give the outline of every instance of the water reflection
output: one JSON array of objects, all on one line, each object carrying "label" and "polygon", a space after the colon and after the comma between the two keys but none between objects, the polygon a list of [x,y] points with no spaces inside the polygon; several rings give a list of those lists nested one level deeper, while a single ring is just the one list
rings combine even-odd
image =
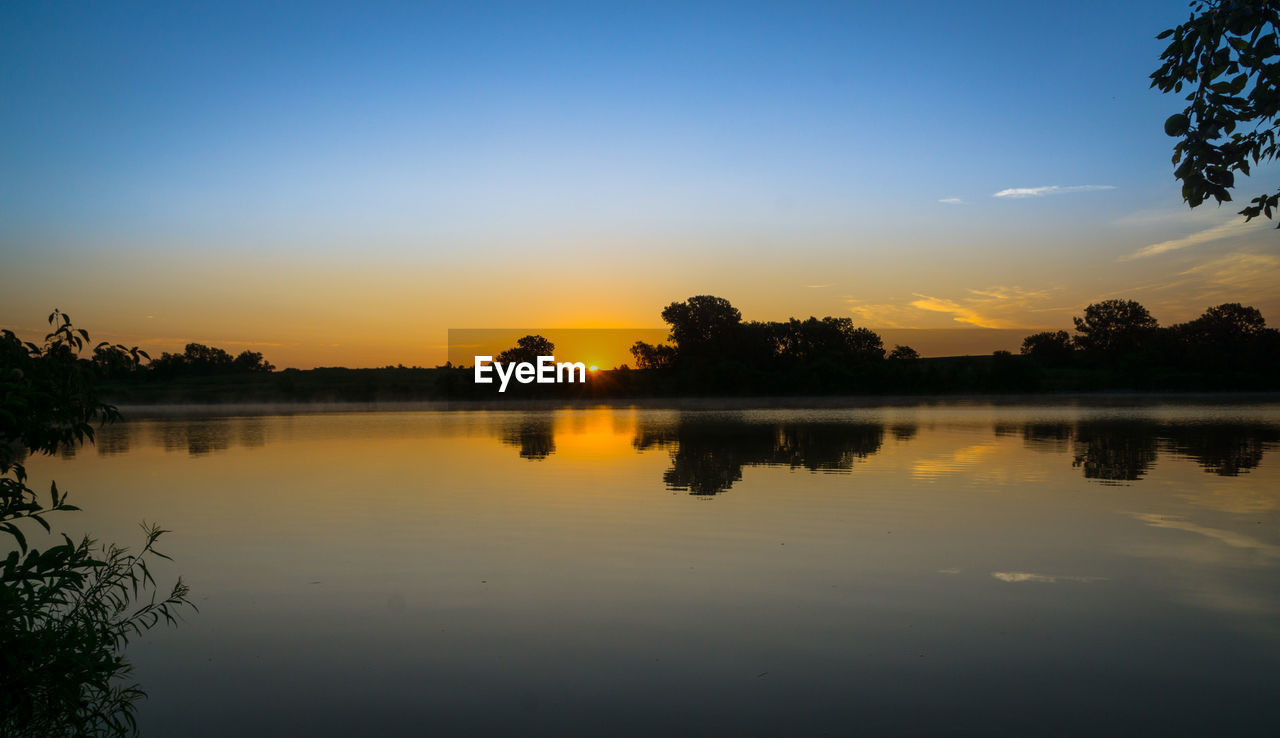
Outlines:
[{"label": "water reflection", "polygon": [[685,490],[694,495],[714,495],[725,491],[742,478],[742,467],[756,465],[804,468],[812,472],[846,473],[852,470],[856,462],[877,452],[883,443],[886,425],[874,423],[755,423],[737,419],[691,415],[681,417],[673,423],[640,424],[633,444],[638,450],[661,448],[669,450],[672,466],[662,476],[669,489]]},{"label": "water reflection", "polygon": [[[763,420],[744,413],[679,412],[639,415],[612,410],[604,433],[630,437],[630,447],[638,451],[663,450],[670,454],[671,466],[661,476],[667,488],[705,497],[725,492],[741,480],[745,466],[778,466],[827,473],[851,473],[857,464],[880,452],[887,436],[900,444],[911,444],[949,426],[932,423],[924,426],[908,420],[880,421],[864,418],[844,420]],[[1280,425],[1264,422],[1188,422],[1106,418],[1063,421],[992,422],[989,426],[996,439],[1020,438],[1025,449],[1060,457],[1093,483],[1119,485],[1143,481],[1163,455],[1195,461],[1206,473],[1229,478],[1258,468],[1267,452],[1280,446]],[[273,440],[268,433],[280,433],[281,424],[260,416],[219,418],[165,418],[109,425],[98,430],[96,450],[102,456],[127,454],[139,444],[191,456],[215,454],[235,448],[261,448]],[[471,431],[517,448],[520,458],[539,461],[556,455],[559,441],[588,433],[589,416],[542,411],[499,414]],[[996,441],[975,444],[971,435],[966,443],[915,462],[916,478],[937,479],[962,467],[981,465],[1000,447]],[[68,449],[63,456],[73,458],[75,449]]]},{"label": "water reflection", "polygon": [[[157,685],[144,715],[144,734],[181,735],[197,720],[209,735],[234,734],[251,712],[257,734],[411,735],[428,722],[445,734],[583,735],[636,715],[630,735],[685,734],[694,719],[711,715],[705,734],[832,735],[855,725],[872,734],[1032,734],[1052,715],[1050,734],[1088,734],[1102,713],[1115,734],[1212,735],[1222,705],[1237,705],[1239,732],[1264,733],[1280,716],[1264,685],[1280,666],[1280,600],[1276,588],[1280,405],[1257,410],[1169,407],[1134,412],[1102,408],[953,406],[797,411],[632,410],[332,413],[254,418],[149,418],[102,430],[103,456],[84,452],[73,461],[37,460],[95,511],[92,529],[128,531],[146,514],[175,529],[173,554],[203,595],[201,615],[171,637],[139,644],[139,681]],[[990,695],[999,695],[1001,724],[993,723]],[[1064,700],[1090,710],[1062,712]]]},{"label": "water reflection", "polygon": [[1077,425],[1072,431],[1073,455],[1073,466],[1081,469],[1085,478],[1107,484],[1140,480],[1156,460],[1160,428],[1156,425],[1138,422],[1085,422]]},{"label": "water reflection", "polygon": [[[267,433],[268,419],[260,416],[222,418],[180,418],[113,423],[97,429],[95,448],[99,456],[111,456],[129,453],[136,443],[142,442],[144,446],[157,447],[169,452],[184,452],[191,456],[201,456],[240,447],[257,448],[265,446],[268,441]],[[76,450],[72,449],[65,456],[74,456]]]},{"label": "water reflection", "polygon": [[543,413],[527,416],[501,430],[499,438],[502,443],[518,447],[522,458],[533,460],[542,460],[555,453],[555,430],[552,417]]},{"label": "water reflection", "polygon": [[1192,458],[1208,472],[1222,476],[1236,476],[1258,467],[1266,449],[1273,448],[1280,444],[1280,427],[1260,423],[1225,427],[1207,424],[1181,425],[1170,426],[1163,434],[1172,453]]}]

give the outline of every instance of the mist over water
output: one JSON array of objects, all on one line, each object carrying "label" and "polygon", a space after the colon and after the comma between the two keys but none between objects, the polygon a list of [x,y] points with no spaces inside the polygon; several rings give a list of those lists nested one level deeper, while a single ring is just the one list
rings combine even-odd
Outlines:
[{"label": "mist over water", "polygon": [[62,522],[126,543],[144,518],[171,530],[164,545],[202,610],[177,629],[151,631],[130,649],[149,697],[139,712],[144,735],[694,734],[1259,734],[1277,723],[1274,674],[1280,665],[1280,470],[1280,403],[1245,404],[1029,405],[972,403],[858,408],[675,410],[623,408],[202,415],[158,414],[101,429],[96,448],[28,463],[35,487],[54,477],[86,511]]}]

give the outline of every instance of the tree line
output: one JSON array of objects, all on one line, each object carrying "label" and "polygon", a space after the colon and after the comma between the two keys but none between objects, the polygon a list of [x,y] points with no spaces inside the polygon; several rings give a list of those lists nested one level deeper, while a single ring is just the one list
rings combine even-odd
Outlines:
[{"label": "tree line", "polygon": [[670,328],[668,343],[659,345],[637,342],[631,349],[637,368],[665,378],[665,388],[680,390],[810,393],[901,391],[1003,391],[1125,389],[1261,389],[1275,387],[1280,361],[1280,331],[1269,327],[1258,309],[1232,302],[1211,307],[1195,320],[1164,327],[1137,301],[1116,299],[1092,303],[1073,319],[1074,331],[1059,330],[1034,333],[1024,338],[1019,355],[1000,350],[987,357],[954,357],[924,360],[908,345],[887,350],[881,337],[869,328],[855,326],[850,318],[824,317],[772,322],[743,321],[739,310],[724,298],[704,295],[669,304],[660,314]]},{"label": "tree line", "polygon": [[92,362],[102,375],[109,377],[120,377],[144,371],[158,377],[203,376],[226,374],[269,373],[275,371],[275,366],[266,360],[261,352],[245,350],[234,357],[224,349],[193,342],[186,345],[182,353],[165,352],[153,359],[144,351],[121,351],[120,347],[103,344],[96,347],[92,355]]},{"label": "tree line", "polygon": [[[505,397],[556,399],[634,397],[965,393],[1126,390],[1280,390],[1280,331],[1268,327],[1260,310],[1236,302],[1210,307],[1192,321],[1163,326],[1137,301],[1116,299],[1092,303],[1072,320],[1072,328],[1032,333],[1024,338],[1019,352],[996,351],[989,355],[924,358],[911,346],[887,346],[880,335],[846,317],[793,317],[784,321],[747,321],[726,298],[701,294],[668,305],[659,312],[669,331],[666,343],[637,342],[631,347],[632,363],[592,374],[587,384],[511,386]],[[150,359],[144,351],[103,344],[92,352],[92,362],[123,401],[263,401],[465,399],[495,399],[491,386],[476,385],[465,367],[289,370],[280,372],[258,352],[246,350],[235,356],[220,348],[190,342],[182,353]],[[502,362],[536,361],[537,355],[554,355],[555,345],[541,335],[527,335],[494,358]],[[193,397],[181,396],[184,387],[201,389]]]}]

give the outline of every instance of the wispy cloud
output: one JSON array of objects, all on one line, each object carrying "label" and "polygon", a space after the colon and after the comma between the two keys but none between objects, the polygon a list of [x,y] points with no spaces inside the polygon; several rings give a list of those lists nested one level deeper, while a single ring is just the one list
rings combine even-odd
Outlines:
[{"label": "wispy cloud", "polygon": [[909,305],[921,310],[951,314],[955,321],[983,328],[1011,328],[1022,327],[1017,321],[1000,317],[999,314],[1025,313],[1032,303],[1045,299],[1049,296],[1047,291],[1030,291],[1015,287],[992,287],[982,290],[967,290],[972,296],[960,301],[917,293],[913,293],[915,298]]},{"label": "wispy cloud", "polygon": [[868,303],[859,301],[852,297],[846,296],[849,312],[859,323],[884,328],[901,328],[913,326],[919,318],[919,312],[909,307],[890,303]]},{"label": "wispy cloud", "polygon": [[1181,238],[1168,240],[1148,245],[1132,253],[1119,257],[1117,261],[1128,261],[1157,255],[1225,238],[1258,228],[1258,223],[1245,223],[1242,217],[1237,216],[1226,222],[1197,231]]},{"label": "wispy cloud", "polygon": [[1111,185],[1078,185],[1068,186],[1052,185],[1046,186],[1023,188],[1008,188],[995,193],[991,196],[998,198],[1006,198],[1015,199],[1074,193],[1117,189]]},{"label": "wispy cloud", "polygon": [[958,205],[965,204],[964,200],[958,197],[948,197],[937,200],[940,203],[950,205]]},{"label": "wispy cloud", "polygon": [[1280,256],[1259,253],[1233,252],[1181,272],[1179,276],[1198,278],[1206,282],[1212,294],[1235,291],[1244,295],[1265,294],[1273,291],[1277,285],[1280,272]]},{"label": "wispy cloud", "polygon": [[806,288],[811,289],[819,289],[831,287],[833,285],[830,283],[825,283],[823,284],[814,284],[806,285]]},{"label": "wispy cloud", "polygon": [[1023,319],[1029,313],[1069,312],[1075,307],[1057,308],[1043,305],[1052,297],[1051,290],[1029,290],[1014,286],[994,286],[981,289],[971,289],[956,299],[913,292],[913,299],[906,304],[862,302],[853,296],[846,296],[847,310],[862,323],[882,328],[917,328],[937,325],[938,313],[952,316],[952,321],[982,328],[1000,329],[1029,328]]},{"label": "wispy cloud", "polygon": [[988,328],[997,328],[1006,327],[1001,321],[984,316],[976,310],[950,299],[934,297],[917,293],[913,293],[917,299],[912,301],[909,305],[921,310],[952,314],[955,321],[966,323],[979,327]]},{"label": "wispy cloud", "polygon": [[982,297],[990,298],[994,300],[1017,300],[1023,302],[1048,297],[1049,293],[1046,289],[1033,291],[1025,290],[1019,287],[1009,287],[997,286],[987,288],[983,290],[969,289],[969,293]]},{"label": "wispy cloud", "polygon": [[1010,571],[1012,572],[992,572],[992,576],[1001,581],[1013,583],[1032,582],[1045,583],[1068,582],[1086,583],[1098,581],[1105,581],[1108,577],[1048,575],[1031,572]]}]

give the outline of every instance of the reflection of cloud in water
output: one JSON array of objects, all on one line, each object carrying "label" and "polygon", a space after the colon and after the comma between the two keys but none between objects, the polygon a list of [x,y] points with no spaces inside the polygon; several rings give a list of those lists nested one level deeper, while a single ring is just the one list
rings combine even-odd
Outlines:
[{"label": "reflection of cloud in water", "polygon": [[912,468],[911,475],[915,479],[934,480],[944,476],[965,472],[981,462],[999,448],[995,442],[973,445],[942,456],[916,461]]},{"label": "reflection of cloud in water", "polygon": [[1138,513],[1133,515],[1134,518],[1152,527],[1195,533],[1221,542],[1234,548],[1253,550],[1269,558],[1280,558],[1280,546],[1273,545],[1244,534],[1228,530],[1203,526],[1180,518],[1153,514]]},{"label": "reflection of cloud in water", "polygon": [[992,572],[993,578],[1002,581],[1012,583],[1034,582],[1039,583],[1054,583],[1063,582],[1086,583],[1098,581],[1106,581],[1108,577],[1087,576],[1049,575],[1029,572],[1009,571],[1011,572]]}]

